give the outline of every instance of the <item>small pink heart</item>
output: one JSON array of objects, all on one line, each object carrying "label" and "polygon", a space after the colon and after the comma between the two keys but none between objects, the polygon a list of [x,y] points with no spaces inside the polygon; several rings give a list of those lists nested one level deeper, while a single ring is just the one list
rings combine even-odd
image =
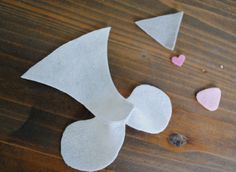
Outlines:
[{"label": "small pink heart", "polygon": [[186,58],[185,55],[181,54],[182,55],[177,56],[179,57],[175,56],[171,58],[172,63],[179,67],[181,67],[183,64]]},{"label": "small pink heart", "polygon": [[197,93],[196,97],[198,102],[204,107],[208,110],[210,111],[214,111],[217,110],[220,102],[221,96],[221,90],[219,88],[213,87],[214,88],[209,88],[201,91]]}]

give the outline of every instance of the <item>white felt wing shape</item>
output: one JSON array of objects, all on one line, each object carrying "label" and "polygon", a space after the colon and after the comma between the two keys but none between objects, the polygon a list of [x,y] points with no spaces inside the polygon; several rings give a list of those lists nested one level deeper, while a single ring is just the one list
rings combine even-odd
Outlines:
[{"label": "white felt wing shape", "polygon": [[153,17],[155,18],[146,19],[135,22],[140,28],[167,49],[174,50],[175,45],[176,43],[177,37],[182,19],[184,13],[182,12],[178,12],[174,14],[165,15],[163,16]]},{"label": "white felt wing shape", "polygon": [[108,42],[109,33],[111,28],[109,27],[90,32],[59,47],[45,58],[29,69],[22,77],[23,78],[39,82],[56,88],[66,93],[81,103],[96,116],[105,120],[111,120],[116,121],[125,119],[133,108],[132,104],[126,101],[118,92],[114,85],[110,75],[107,56]]},{"label": "white felt wing shape", "polygon": [[72,123],[65,130],[61,142],[61,153],[65,162],[73,168],[78,169],[85,171],[95,171],[104,168],[113,162],[117,156],[120,149],[124,141],[125,135],[125,125],[122,120],[122,122],[113,122],[109,123],[109,122],[105,123],[97,118],[96,117],[89,120],[85,120]]},{"label": "white felt wing shape", "polygon": [[131,113],[128,120],[127,125],[138,130],[139,130],[150,133],[155,134],[162,132],[167,126],[170,120],[172,112],[172,107],[171,102],[169,98],[164,92],[157,88],[149,85],[141,85],[137,87],[136,87],[131,94],[127,99],[130,102],[135,106],[134,110]]},{"label": "white felt wing shape", "polygon": [[22,77],[23,78],[39,82],[56,88],[66,93],[81,103],[91,111],[96,117],[90,120],[79,121],[73,123],[66,128],[63,134],[61,142],[61,153],[66,164],[76,169],[90,171],[98,170],[104,168],[112,162],[116,158],[124,140],[125,134],[125,125],[128,125],[139,130],[151,133],[160,133],[167,125],[171,116],[171,104],[167,95],[157,88],[147,85],[138,86],[127,99],[123,98],[116,89],[112,81],[109,70],[107,58],[107,45],[110,28],[106,28],[88,33],[81,37],[64,44],[28,70]]}]

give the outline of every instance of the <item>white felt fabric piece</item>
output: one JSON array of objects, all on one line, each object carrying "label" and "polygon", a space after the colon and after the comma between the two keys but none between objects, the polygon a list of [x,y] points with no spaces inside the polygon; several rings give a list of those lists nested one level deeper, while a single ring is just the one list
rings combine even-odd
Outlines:
[{"label": "white felt fabric piece", "polygon": [[151,133],[158,133],[165,129],[170,119],[172,110],[170,101],[167,95],[160,90],[150,85],[143,85],[136,87],[127,100],[121,96],[113,84],[109,70],[107,58],[107,47],[110,28],[103,28],[84,35],[61,46],[54,51],[45,58],[29,69],[22,77],[23,78],[42,83],[53,87],[66,93],[81,103],[97,117],[90,120],[85,120],[72,123],[64,131],[61,142],[61,153],[66,164],[76,169],[87,171],[94,171],[104,168],[114,161],[124,141],[126,124],[139,130]]},{"label": "white felt fabric piece", "polygon": [[167,126],[170,120],[172,112],[172,107],[171,102],[168,96],[164,92],[157,88],[149,85],[141,85],[137,87],[136,87],[131,94],[127,99],[130,102],[135,106],[135,108],[132,112],[128,120],[127,125],[128,125],[133,128],[146,132],[156,134],[162,132]]},{"label": "white felt fabric piece", "polygon": [[135,22],[140,28],[153,38],[163,46],[168,49],[173,50],[174,50],[175,45],[176,43],[177,37],[181,23],[182,19],[184,13],[182,11],[180,12],[179,12],[172,14],[160,16],[148,19],[146,19]]},{"label": "white felt fabric piece", "polygon": [[125,120],[130,112],[133,108],[133,105],[126,101],[118,92],[113,83],[109,70],[107,55],[109,33],[111,28],[109,27],[90,32],[59,47],[45,58],[29,69],[22,77],[23,78],[39,82],[56,88],[68,94],[84,105],[88,109],[96,116],[105,120],[111,120],[115,121],[120,120]]},{"label": "white felt fabric piece", "polygon": [[89,120],[85,120],[72,123],[66,128],[63,134],[61,142],[61,153],[64,160],[67,165],[73,168],[85,171],[95,171],[104,168],[113,162],[117,156],[120,149],[124,141],[125,135],[125,124],[122,122],[112,122],[104,123],[104,121],[100,121],[97,117]]}]

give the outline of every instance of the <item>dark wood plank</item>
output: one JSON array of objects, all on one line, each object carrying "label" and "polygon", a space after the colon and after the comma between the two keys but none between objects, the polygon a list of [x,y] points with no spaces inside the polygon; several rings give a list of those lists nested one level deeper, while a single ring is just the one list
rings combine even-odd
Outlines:
[{"label": "dark wood plank", "polygon": [[[20,77],[27,69],[62,44],[72,39],[99,28],[113,26],[109,41],[109,65],[114,83],[123,96],[128,96],[137,85],[144,83],[152,84],[164,90],[171,98],[173,104],[174,112],[169,127],[159,135],[152,135],[136,131],[128,127],[125,143],[117,159],[103,171],[155,171],[164,172],[171,171],[218,172],[225,171],[234,172],[236,168],[236,81],[235,75],[236,71],[236,2],[231,0],[218,1],[214,0],[159,0],[111,1],[107,0],[53,1],[33,1],[29,0],[15,1],[1,0],[0,5],[0,171],[76,171],[65,165],[60,155],[60,138],[65,127],[73,121],[92,118],[94,116],[80,104],[65,94],[47,86],[32,82],[23,80]],[[185,14],[177,42],[175,51],[171,52],[162,47],[135,25],[134,21],[173,12],[183,10]],[[222,90],[222,99],[219,110],[213,112],[209,112],[202,108],[195,100],[195,92],[209,86],[219,86]],[[168,137],[173,133],[179,133],[187,137],[187,144],[181,147],[176,147],[168,142]],[[170,62],[169,58],[174,54],[185,53],[188,59],[181,69],[176,69]],[[220,69],[220,65],[224,65],[224,69]]]}]

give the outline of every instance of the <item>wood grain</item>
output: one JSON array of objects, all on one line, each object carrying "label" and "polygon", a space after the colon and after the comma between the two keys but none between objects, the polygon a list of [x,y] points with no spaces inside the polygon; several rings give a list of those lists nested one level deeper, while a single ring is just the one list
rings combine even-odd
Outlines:
[{"label": "wood grain", "polygon": [[[147,83],[159,87],[169,95],[173,104],[173,116],[167,129],[160,134],[154,135],[143,133],[127,127],[125,143],[117,159],[103,171],[123,171],[136,172],[140,171],[177,172],[191,171],[196,172],[234,172],[236,168],[236,75],[236,2],[232,0],[158,0],[133,0],[116,0],[44,1],[23,0],[19,1],[0,0],[0,172],[71,171],[76,171],[65,165],[60,155],[60,138],[65,127],[73,121],[92,118],[94,116],[80,104],[63,93],[41,84],[23,80],[20,77],[28,68],[43,58],[63,43],[89,32],[107,26],[113,26],[109,41],[109,65],[114,83],[122,95],[128,96],[137,85]],[[175,51],[171,52],[161,46],[136,26],[133,21],[175,12],[181,10],[185,12]],[[198,104],[195,99],[196,92],[210,86],[216,86],[222,88],[222,98],[219,109],[214,112],[207,111]],[[177,147],[168,142],[168,138],[173,133],[179,133],[187,138],[187,144]],[[183,68],[176,68],[170,62],[170,56],[182,53],[188,56]],[[219,65],[225,66],[222,70]]]}]

